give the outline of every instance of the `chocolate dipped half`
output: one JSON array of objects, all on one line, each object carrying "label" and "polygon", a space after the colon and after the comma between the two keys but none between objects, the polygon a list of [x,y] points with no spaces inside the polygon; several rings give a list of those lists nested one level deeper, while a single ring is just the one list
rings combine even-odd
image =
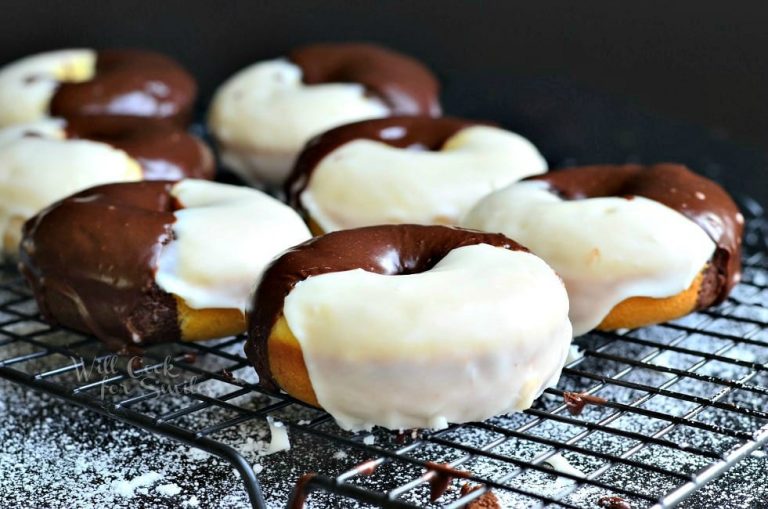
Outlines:
[{"label": "chocolate dipped half", "polygon": [[459,247],[483,243],[511,250],[526,250],[522,246],[502,235],[477,232],[462,229],[439,226],[408,225],[376,226],[326,234],[307,241],[285,252],[267,267],[254,293],[250,308],[249,336],[245,346],[245,352],[260,375],[260,384],[273,389],[277,387],[272,377],[269,361],[268,339],[283,310],[285,298],[298,283],[312,277],[328,273],[360,269],[377,274],[400,275],[419,273],[429,270],[449,252]]},{"label": "chocolate dipped half", "polygon": [[175,207],[170,194],[171,182],[155,181],[106,185],[83,191],[52,205],[28,221],[24,226],[20,252],[19,268],[32,290],[42,315],[47,322],[95,335],[113,350],[181,339],[176,302],[172,295],[160,289],[154,280],[160,248],[171,241]]},{"label": "chocolate dipped half", "polygon": [[174,126],[184,128],[189,124],[197,94],[197,86],[193,77],[177,62],[168,56],[151,51],[130,49],[105,49],[96,51],[94,68],[90,79],[60,83],[51,99],[49,112],[52,116],[75,120],[86,121],[91,131],[111,135],[128,130],[140,129],[154,124]]},{"label": "chocolate dipped half", "polygon": [[186,178],[212,179],[215,171],[214,159],[210,150],[202,140],[176,127],[153,125],[143,129],[108,135],[92,131],[90,121],[80,120],[48,119],[13,125],[0,129],[0,203],[0,242],[1,252],[12,257],[17,253],[22,224],[45,207],[71,194],[96,185],[143,180],[180,180]]},{"label": "chocolate dipped half", "polygon": [[[571,328],[567,315],[568,302],[561,279],[544,262],[506,236],[449,227],[416,225],[386,225],[332,232],[289,249],[269,265],[254,293],[249,312],[249,336],[244,350],[259,374],[260,384],[272,390],[280,389],[303,402],[326,409],[344,429],[368,429],[375,424],[393,429],[445,427],[449,422],[466,422],[527,408],[543,389],[558,378],[570,344]],[[444,390],[450,380],[458,392]]]},{"label": "chocolate dipped half", "polygon": [[431,118],[427,117],[396,116],[394,117],[359,121],[334,128],[313,138],[306,144],[284,186],[285,195],[290,205],[303,212],[299,197],[306,189],[314,171],[320,162],[339,147],[356,140],[368,140],[383,143],[389,146],[401,149],[433,151],[439,151],[448,139],[462,129],[477,125],[492,125],[487,123],[450,117]]},{"label": "chocolate dipped half", "polygon": [[586,166],[555,171],[513,184],[484,198],[469,212],[462,225],[487,231],[499,231],[518,239],[555,268],[565,281],[571,304],[570,314],[577,336],[594,328],[605,330],[639,327],[672,320],[723,301],[740,277],[743,218],[734,202],[719,185],[679,164],[663,163],[647,166],[634,164]]},{"label": "chocolate dipped half", "polygon": [[448,117],[435,118],[398,116],[357,122],[334,128],[314,138],[304,147],[285,185],[287,201],[306,218],[315,233],[320,233],[379,224],[432,224],[455,225],[480,198],[521,178],[546,171],[547,163],[532,143],[521,136],[486,122]]},{"label": "chocolate dipped half", "polygon": [[724,301],[741,276],[741,248],[743,233],[744,219],[737,205],[726,191],[717,183],[692,171],[684,165],[671,163],[661,163],[648,166],[634,164],[622,165],[601,165],[564,169],[531,178],[546,182],[552,191],[567,201],[600,197],[619,197],[630,199],[634,196],[644,197],[662,204],[682,214],[700,227],[717,246],[705,275],[698,298],[697,309],[702,309]]},{"label": "chocolate dipped half", "polygon": [[287,58],[302,69],[303,82],[308,85],[331,83],[358,83],[364,85],[369,94],[381,98],[388,107],[392,115],[423,115],[437,117],[442,113],[439,101],[439,84],[432,72],[416,59],[381,46],[367,43],[318,43],[297,48],[289,52]]},{"label": "chocolate dipped half", "polygon": [[291,51],[286,57],[257,62],[237,72],[218,89],[211,104],[208,121],[210,129],[220,145],[223,164],[254,185],[275,187],[283,184],[304,144],[314,136],[335,127],[360,120],[402,115],[435,117],[440,114],[438,82],[428,69],[412,58],[375,45],[358,43],[330,43],[305,46]]},{"label": "chocolate dipped half", "polygon": [[243,310],[250,290],[268,261],[281,251],[309,237],[306,227],[292,210],[273,198],[253,189],[192,179],[177,182],[151,181],[102,185],[77,193],[48,207],[24,225],[19,267],[32,289],[43,317],[52,323],[92,334],[115,350],[161,342],[202,340],[242,333],[245,327]]}]

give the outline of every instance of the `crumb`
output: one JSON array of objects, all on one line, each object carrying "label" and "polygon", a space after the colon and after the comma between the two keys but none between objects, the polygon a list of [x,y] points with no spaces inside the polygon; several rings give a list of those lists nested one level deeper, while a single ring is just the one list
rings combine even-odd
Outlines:
[{"label": "crumb", "polygon": [[122,497],[129,498],[133,497],[137,489],[152,485],[163,477],[159,472],[151,471],[129,480],[116,480],[111,483],[112,490]]},{"label": "crumb", "polygon": [[177,495],[181,492],[181,488],[175,483],[165,484],[156,487],[155,490],[159,493],[164,496],[173,496]]},{"label": "crumb", "polygon": [[192,495],[191,497],[182,503],[183,508],[184,507],[197,507],[200,505],[200,501],[196,495]]}]

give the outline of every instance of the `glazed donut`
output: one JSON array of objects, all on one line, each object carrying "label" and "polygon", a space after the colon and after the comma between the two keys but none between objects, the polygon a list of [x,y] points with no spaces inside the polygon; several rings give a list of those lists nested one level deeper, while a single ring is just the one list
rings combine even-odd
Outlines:
[{"label": "glazed donut", "polygon": [[1,252],[11,256],[16,255],[23,222],[46,206],[75,192],[100,184],[144,179],[163,180],[178,180],[185,177],[213,178],[214,164],[210,149],[200,140],[175,127],[150,127],[113,136],[95,135],[90,130],[90,125],[80,121],[66,121],[62,119],[46,119],[35,122],[11,126],[0,130],[0,226]]},{"label": "glazed donut", "polygon": [[367,44],[335,44],[310,45],[290,52],[287,57],[257,63],[242,70],[225,82],[215,94],[209,116],[209,128],[220,144],[223,163],[252,184],[282,185],[302,147],[311,137],[334,127],[358,120],[396,115],[416,115],[439,116],[438,81],[423,65],[411,58],[381,47]]},{"label": "glazed donut", "polygon": [[266,264],[281,251],[311,236],[298,215],[280,202],[256,190],[188,178],[179,182],[156,181],[110,184],[82,191],[47,208],[25,224],[21,245],[19,267],[32,289],[42,314],[49,322],[93,334],[115,350],[165,341],[195,341],[244,332],[244,311],[249,293]]},{"label": "glazed donut", "polygon": [[356,430],[378,425],[392,429],[443,428],[448,424],[479,420],[498,414],[527,408],[544,389],[557,381],[571,342],[567,295],[560,279],[544,262],[505,236],[441,226],[385,225],[336,232],[317,237],[284,253],[266,269],[253,297],[249,315],[249,335],[245,349],[265,388],[283,390],[293,397],[329,411],[343,429]]},{"label": "glazed donut", "polygon": [[195,80],[177,62],[166,56],[148,51],[132,50],[109,50],[69,49],[38,54],[15,61],[0,69],[0,127],[39,120],[49,116],[65,118],[69,120],[87,119],[92,130],[111,134],[115,132],[145,127],[150,123],[172,124],[183,128],[189,122],[197,91]]},{"label": "glazed donut", "polygon": [[720,186],[680,165],[667,163],[653,165],[593,166],[560,170],[511,185],[481,200],[463,222],[463,226],[507,234],[517,239],[550,264],[564,280],[569,294],[574,333],[582,334],[596,327],[603,330],[638,327],[670,320],[723,301],[740,276],[740,247],[744,220],[734,202]]},{"label": "glazed donut", "polygon": [[299,157],[293,172],[286,183],[286,194],[291,204],[305,215],[312,230],[318,233],[379,224],[432,224],[455,225],[481,197],[524,177],[545,172],[548,164],[534,146],[526,139],[514,133],[476,122],[455,118],[391,117],[353,123],[330,130],[309,142]]}]

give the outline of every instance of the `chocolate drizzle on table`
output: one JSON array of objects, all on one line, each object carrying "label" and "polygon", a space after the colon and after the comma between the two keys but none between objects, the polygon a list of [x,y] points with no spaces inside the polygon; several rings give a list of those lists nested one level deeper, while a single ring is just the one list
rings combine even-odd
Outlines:
[{"label": "chocolate drizzle on table", "polygon": [[313,172],[323,159],[336,149],[347,143],[357,140],[369,140],[384,143],[395,148],[419,150],[439,151],[448,139],[464,128],[476,125],[490,125],[485,123],[450,117],[434,118],[401,116],[355,122],[332,129],[310,140],[299,156],[292,172],[285,184],[286,197],[293,208],[301,209],[299,197],[308,185]]},{"label": "chocolate drizzle on table", "polygon": [[387,225],[361,228],[330,233],[310,240],[287,251],[268,266],[252,298],[249,320],[249,334],[245,346],[245,352],[259,374],[262,386],[272,390],[277,390],[269,363],[268,342],[273,327],[283,312],[285,298],[298,283],[308,278],[328,273],[357,269],[384,275],[399,275],[419,273],[430,270],[453,249],[483,243],[514,251],[528,251],[505,236],[443,226],[401,225]]},{"label": "chocolate drizzle on table", "polygon": [[355,470],[358,474],[368,476],[373,475],[380,464],[380,460],[372,459],[359,464],[355,466]]},{"label": "chocolate drizzle on table", "polygon": [[93,129],[107,134],[144,127],[150,122],[175,125],[183,128],[189,123],[197,91],[195,79],[173,59],[158,53],[138,50],[102,50],[97,52],[95,72],[92,79],[82,82],[61,83],[51,100],[50,111],[52,116],[65,118],[69,120],[87,119]]},{"label": "chocolate drizzle on table", "polygon": [[180,128],[170,125],[157,125],[150,123],[142,128],[108,134],[93,129],[92,121],[81,117],[67,121],[65,131],[68,138],[90,140],[105,143],[117,149],[122,150],[142,166],[144,180],[177,180],[188,178],[212,179],[215,172],[214,160],[211,151],[203,141]]},{"label": "chocolate drizzle on table", "polygon": [[608,509],[632,509],[630,503],[624,499],[620,497],[616,496],[604,496],[599,499],[597,503],[598,507]]},{"label": "chocolate drizzle on table", "polygon": [[458,470],[446,464],[427,462],[426,465],[428,471],[427,475],[429,479],[430,491],[430,501],[434,503],[446,492],[453,478],[461,478],[463,479],[470,478],[472,474],[466,471]]},{"label": "chocolate drizzle on table", "polygon": [[114,350],[130,350],[134,346],[180,339],[176,301],[173,296],[159,288],[154,279],[160,247],[172,239],[172,227],[176,205],[170,193],[173,183],[161,181],[102,185],[76,194],[45,209],[25,223],[20,250],[19,268],[30,285],[43,317],[49,322],[95,335]]},{"label": "chocolate drizzle on table", "polygon": [[[488,490],[479,497],[472,500],[466,505],[466,509],[502,509],[501,505],[497,497],[492,491]],[[472,485],[469,483],[463,483],[460,490],[460,496],[464,497],[475,491],[481,489],[482,485]]]},{"label": "chocolate drizzle on table", "polygon": [[439,83],[433,74],[422,64],[413,58],[373,44],[357,43],[325,43],[306,46],[295,49],[288,54],[288,59],[302,69],[303,82],[308,85],[328,83],[358,83],[363,85],[369,93],[378,97],[388,106],[393,115],[415,115],[440,116],[441,110],[438,100],[439,92]]},{"label": "chocolate drizzle on table", "polygon": [[576,416],[582,413],[586,405],[590,404],[595,405],[603,405],[607,403],[606,399],[601,397],[582,392],[583,393],[571,392],[565,391],[563,395],[564,402],[570,414]]},{"label": "chocolate drizzle on table", "polygon": [[705,273],[699,292],[697,308],[704,308],[724,301],[730,291],[740,278],[741,268],[741,245],[743,230],[743,219],[737,206],[726,192],[716,183],[691,171],[683,165],[667,163],[647,166],[633,164],[623,165],[602,165],[571,168],[547,173],[530,179],[545,181],[562,198],[568,200],[611,196],[626,197],[638,196],[653,200],[679,212],[701,227],[718,246]]},{"label": "chocolate drizzle on table", "polygon": [[288,504],[289,509],[303,509],[307,498],[309,494],[309,485],[311,482],[317,475],[316,473],[307,473],[300,477],[295,486]]}]

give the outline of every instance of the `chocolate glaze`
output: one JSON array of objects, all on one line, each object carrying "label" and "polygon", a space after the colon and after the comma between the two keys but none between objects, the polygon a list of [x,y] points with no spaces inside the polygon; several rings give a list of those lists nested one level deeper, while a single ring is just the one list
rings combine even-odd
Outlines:
[{"label": "chocolate glaze", "polygon": [[197,91],[197,87],[194,78],[174,60],[164,55],[148,51],[134,50],[102,50],[97,52],[96,67],[93,79],[79,83],[61,83],[53,96],[50,107],[50,115],[68,119],[87,118],[94,128],[112,134],[117,131],[146,126],[148,122],[171,124],[183,127],[189,123]]},{"label": "chocolate glaze", "polygon": [[298,283],[308,278],[322,274],[357,269],[361,269],[378,274],[391,275],[413,274],[428,271],[452,250],[460,247],[484,243],[514,251],[526,249],[505,236],[443,226],[401,225],[383,225],[335,232],[311,239],[287,251],[268,266],[252,298],[245,352],[259,374],[261,384],[270,390],[277,390],[268,361],[268,340],[274,325],[282,314],[285,298]]},{"label": "chocolate glaze", "polygon": [[159,288],[155,282],[156,262],[161,246],[172,239],[174,201],[170,194],[172,183],[163,181],[100,185],[73,195],[50,206],[25,223],[20,248],[19,268],[31,287],[43,317],[49,322],[95,335],[114,350],[130,350],[130,346],[180,339],[176,302],[173,296]]},{"label": "chocolate glaze", "polygon": [[598,507],[609,509],[631,509],[631,504],[627,501],[620,497],[616,496],[606,496],[600,498],[597,503]]},{"label": "chocolate glaze", "polygon": [[438,100],[439,84],[434,75],[422,64],[413,58],[373,44],[357,43],[324,43],[306,46],[295,49],[289,53],[288,59],[302,69],[304,83],[309,85],[327,83],[361,83],[371,93],[379,97],[391,110],[393,115],[417,115],[440,116],[441,110]]},{"label": "chocolate glaze", "polygon": [[616,196],[640,196],[656,201],[681,213],[700,226],[718,246],[699,290],[697,307],[701,309],[723,301],[740,278],[741,268],[741,245],[743,229],[743,220],[737,206],[726,192],[716,183],[691,171],[681,164],[662,163],[649,166],[635,165],[600,165],[565,169],[533,177],[529,180],[543,180],[564,199],[573,200],[586,198]]},{"label": "chocolate glaze", "polygon": [[302,210],[299,198],[308,185],[313,172],[323,159],[336,149],[349,142],[362,139],[380,142],[396,148],[437,151],[441,149],[447,140],[463,128],[475,125],[491,125],[487,123],[449,117],[434,118],[401,116],[355,122],[332,129],[317,136],[308,142],[298,157],[293,169],[285,184],[285,190],[288,201],[293,207]]},{"label": "chocolate glaze", "polygon": [[66,134],[68,138],[85,139],[105,143],[124,151],[141,165],[144,178],[148,180],[177,180],[188,178],[212,179],[215,172],[215,165],[211,151],[203,141],[180,128],[170,125],[158,125],[150,124],[144,128],[108,134],[98,129],[94,129],[92,121],[87,118],[80,117],[67,121]]},{"label": "chocolate glaze", "polygon": [[603,405],[607,403],[606,399],[601,397],[585,393],[567,392],[563,392],[563,399],[568,410],[571,415],[580,415],[583,411],[586,405],[590,404],[595,405]]}]

